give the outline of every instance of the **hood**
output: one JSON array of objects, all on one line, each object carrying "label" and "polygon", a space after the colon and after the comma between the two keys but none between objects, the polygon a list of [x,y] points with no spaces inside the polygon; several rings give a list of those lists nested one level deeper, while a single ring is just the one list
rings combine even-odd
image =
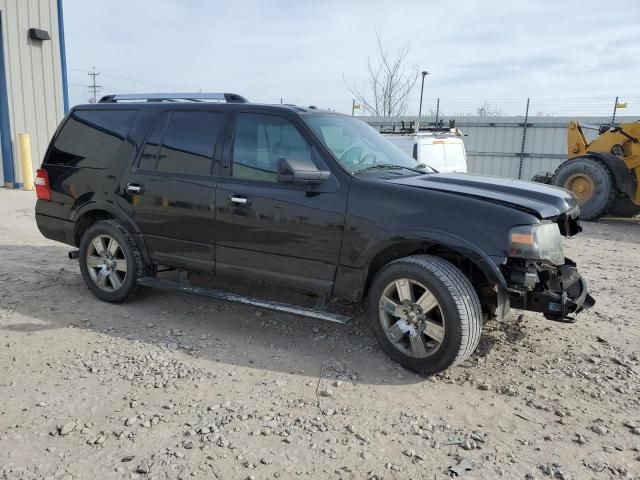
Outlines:
[{"label": "hood", "polygon": [[526,181],[490,176],[456,173],[439,173],[388,180],[392,183],[433,190],[471,197],[481,200],[497,203],[531,213],[541,219],[554,218],[564,214],[573,218],[577,217],[579,210],[577,203],[573,196],[563,189],[543,184]]}]

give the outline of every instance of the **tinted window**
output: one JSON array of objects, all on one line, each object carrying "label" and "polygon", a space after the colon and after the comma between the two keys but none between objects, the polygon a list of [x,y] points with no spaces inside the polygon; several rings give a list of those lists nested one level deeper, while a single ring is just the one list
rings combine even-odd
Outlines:
[{"label": "tinted window", "polygon": [[125,139],[137,114],[136,110],[94,110],[92,111],[74,111],[65,123],[46,158],[44,163],[92,168],[105,168],[109,166]]},{"label": "tinted window", "polygon": [[240,114],[237,123],[234,143],[233,158],[233,177],[274,182],[277,182],[277,162],[279,158],[290,158],[311,160],[311,147],[291,122],[281,117],[271,115],[253,114]]},{"label": "tinted window", "polygon": [[201,175],[210,175],[214,150],[221,126],[222,114],[211,112],[185,112],[172,112],[167,120],[161,119],[155,126],[143,149],[139,165],[141,169],[158,171],[170,173],[181,173]]},{"label": "tinted window", "polygon": [[155,170],[157,166],[157,162],[159,150],[170,115],[169,113],[164,113],[156,123],[142,151],[139,162],[139,168],[146,170]]}]

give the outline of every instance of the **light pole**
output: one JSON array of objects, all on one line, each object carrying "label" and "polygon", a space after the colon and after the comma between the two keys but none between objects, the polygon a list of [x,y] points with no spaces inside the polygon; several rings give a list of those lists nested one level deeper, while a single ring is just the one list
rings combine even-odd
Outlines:
[{"label": "light pole", "polygon": [[419,126],[422,108],[423,96],[424,85],[424,81],[426,76],[430,73],[424,69],[421,73],[422,77],[421,86],[421,91],[420,98],[419,111],[418,118],[416,124],[416,134],[419,130]]}]

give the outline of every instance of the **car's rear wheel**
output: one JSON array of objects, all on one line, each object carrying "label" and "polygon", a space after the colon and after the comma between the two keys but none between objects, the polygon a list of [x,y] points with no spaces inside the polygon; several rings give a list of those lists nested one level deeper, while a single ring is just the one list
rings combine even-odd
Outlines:
[{"label": "car's rear wheel", "polygon": [[479,299],[472,285],[460,270],[450,263],[440,258],[428,255],[416,255],[397,260],[384,267],[374,279],[369,296],[369,312],[374,332],[384,351],[393,359],[408,369],[424,374],[436,373],[463,361],[471,355],[478,345],[482,324],[482,313]]},{"label": "car's rear wheel", "polygon": [[121,223],[115,220],[106,220],[95,223],[82,236],[79,248],[79,260],[81,272],[85,283],[95,296],[102,300],[116,303],[125,301],[133,297],[139,289],[138,279],[143,275],[144,267],[139,249],[132,236]]}]

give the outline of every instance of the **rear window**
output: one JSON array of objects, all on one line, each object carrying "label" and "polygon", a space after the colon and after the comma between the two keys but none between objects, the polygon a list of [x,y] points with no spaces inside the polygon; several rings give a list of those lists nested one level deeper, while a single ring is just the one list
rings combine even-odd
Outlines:
[{"label": "rear window", "polygon": [[74,111],[65,123],[43,163],[49,164],[89,168],[108,168],[128,134],[137,113],[137,110],[94,110],[92,111]]}]

